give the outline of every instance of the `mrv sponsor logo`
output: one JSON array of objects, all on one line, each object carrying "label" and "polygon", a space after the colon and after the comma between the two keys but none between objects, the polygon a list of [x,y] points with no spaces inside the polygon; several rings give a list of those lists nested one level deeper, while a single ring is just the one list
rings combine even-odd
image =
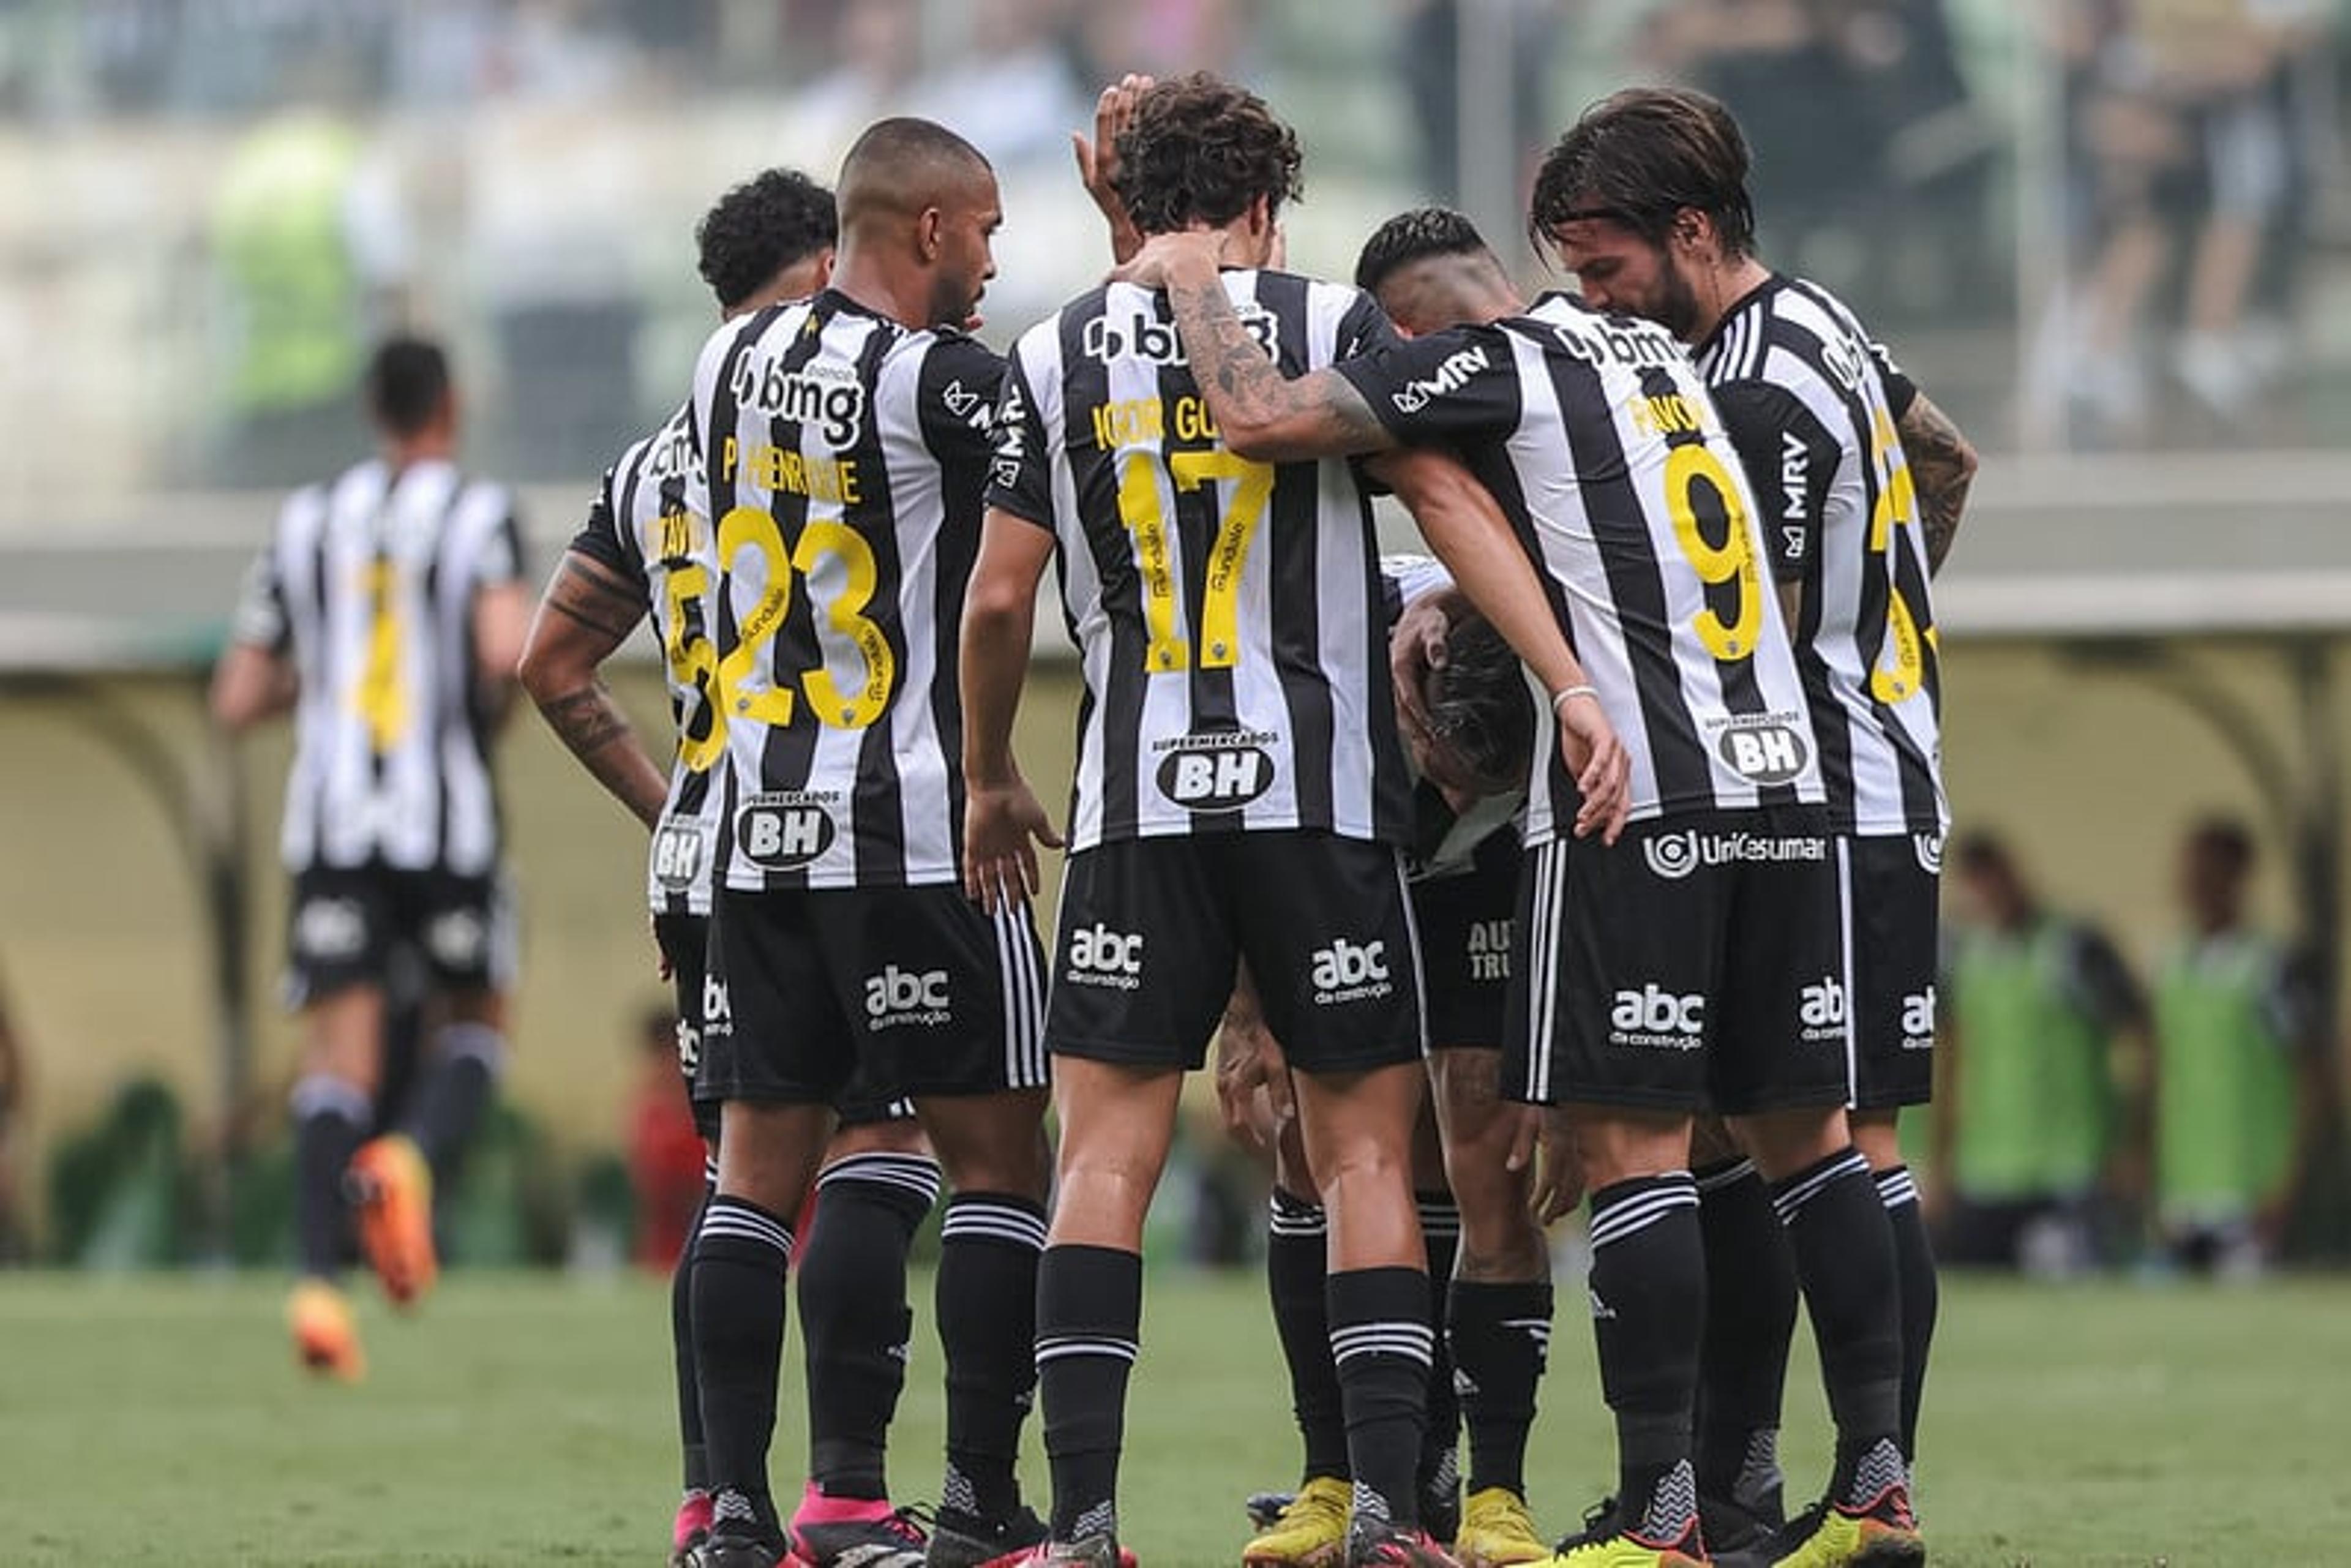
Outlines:
[{"label": "mrv sponsor logo", "polygon": [[1444,360],[1430,377],[1407,382],[1392,392],[1391,401],[1400,413],[1415,414],[1439,398],[1457,392],[1467,387],[1479,372],[1488,369],[1492,361],[1483,345],[1459,349]]},{"label": "mrv sponsor logo", "polygon": [[865,983],[865,1007],[870,1032],[902,1027],[936,1027],[953,1021],[952,1003],[947,973],[942,969],[919,972],[905,970],[891,963],[881,972],[868,977]]},{"label": "mrv sponsor logo", "polygon": [[737,845],[744,857],[765,869],[785,871],[801,868],[821,857],[834,843],[838,830],[827,807],[841,799],[837,792],[797,792],[755,795],[739,809],[736,821]]},{"label": "mrv sponsor logo", "polygon": [[1165,753],[1155,773],[1158,789],[1168,800],[1187,810],[1207,812],[1238,810],[1262,797],[1274,783],[1275,765],[1270,749],[1280,737],[1266,731],[1188,736],[1158,743],[1156,748]]},{"label": "mrv sponsor logo", "polygon": [[1121,934],[1098,922],[1090,926],[1071,931],[1066,946],[1063,977],[1067,983],[1129,990],[1138,988],[1143,972],[1144,939],[1140,934]]},{"label": "mrv sponsor logo", "polygon": [[1695,1051],[1704,1042],[1706,999],[1702,995],[1674,993],[1652,982],[1636,990],[1626,989],[1614,992],[1610,1018],[1611,1043],[1622,1046],[1677,1051]]},{"label": "mrv sponsor logo", "polygon": [[1823,835],[1771,836],[1749,832],[1685,830],[1655,835],[1643,841],[1642,849],[1646,863],[1653,873],[1667,881],[1686,878],[1700,866],[1792,862],[1826,862],[1831,841]]},{"label": "mrv sponsor logo", "polygon": [[1313,952],[1311,978],[1315,989],[1312,999],[1317,1005],[1329,1006],[1379,998],[1392,994],[1395,990],[1384,940],[1376,939],[1362,945],[1343,937]]}]

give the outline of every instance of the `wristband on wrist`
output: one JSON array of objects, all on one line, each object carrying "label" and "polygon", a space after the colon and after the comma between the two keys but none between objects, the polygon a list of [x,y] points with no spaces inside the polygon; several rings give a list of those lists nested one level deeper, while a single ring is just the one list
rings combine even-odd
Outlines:
[{"label": "wristband on wrist", "polygon": [[1568,702],[1579,697],[1591,698],[1596,702],[1600,695],[1595,687],[1589,685],[1578,685],[1564,688],[1553,694],[1551,700],[1552,710],[1555,716],[1559,715]]}]

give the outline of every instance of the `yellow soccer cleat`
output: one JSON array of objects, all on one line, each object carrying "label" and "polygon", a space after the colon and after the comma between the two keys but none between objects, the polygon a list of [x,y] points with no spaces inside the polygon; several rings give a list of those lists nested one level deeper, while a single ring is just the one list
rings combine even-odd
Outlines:
[{"label": "yellow soccer cleat", "polygon": [[1452,1546],[1453,1555],[1464,1568],[1504,1568],[1509,1565],[1540,1562],[1552,1555],[1552,1549],[1539,1537],[1524,1499],[1504,1487],[1492,1487],[1473,1493],[1468,1498]]},{"label": "yellow soccer cleat", "polygon": [[1677,1542],[1662,1546],[1621,1531],[1579,1544],[1562,1543],[1562,1554],[1548,1559],[1547,1568],[1708,1568],[1710,1563],[1696,1526],[1692,1526]]},{"label": "yellow soccer cleat", "polygon": [[1927,1562],[1927,1551],[1910,1508],[1906,1486],[1888,1487],[1867,1509],[1854,1512],[1840,1506],[1823,1507],[1793,1522],[1781,1539],[1799,1542],[1792,1551],[1774,1560],[1774,1568],[1918,1568]]},{"label": "yellow soccer cleat", "polygon": [[394,1305],[411,1306],[431,1289],[438,1273],[433,1232],[433,1183],[430,1168],[414,1142],[405,1134],[392,1134],[370,1141],[354,1155],[346,1179],[356,1206],[360,1248]]},{"label": "yellow soccer cleat", "polygon": [[1249,1568],[1333,1568],[1344,1559],[1353,1491],[1347,1481],[1327,1477],[1311,1479],[1269,1526],[1243,1548],[1242,1563]]},{"label": "yellow soccer cleat", "polygon": [[299,1363],[309,1372],[352,1384],[364,1377],[365,1363],[351,1308],[342,1291],[324,1280],[310,1279],[298,1284],[287,1301],[287,1317]]}]

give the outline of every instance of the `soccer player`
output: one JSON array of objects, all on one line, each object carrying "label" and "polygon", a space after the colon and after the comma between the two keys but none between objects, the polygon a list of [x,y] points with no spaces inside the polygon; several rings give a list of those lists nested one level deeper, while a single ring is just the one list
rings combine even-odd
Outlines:
[{"label": "soccer player", "polygon": [[[1115,1494],[1127,1377],[1139,1348],[1142,1221],[1169,1147],[1184,1071],[1197,1064],[1242,960],[1296,1073],[1306,1148],[1329,1215],[1327,1312],[1345,1413],[1354,1518],[1343,1556],[1354,1564],[1443,1562],[1418,1526],[1416,1479],[1434,1328],[1405,1155],[1423,1088],[1417,958],[1397,849],[1408,840],[1409,789],[1386,680],[1376,555],[1366,501],[1346,465],[1250,463],[1222,444],[1159,298],[1114,285],[1085,295],[1021,337],[1006,380],[995,479],[964,627],[967,883],[974,898],[1001,909],[1035,889],[1034,840],[1059,842],[1010,752],[1040,578],[1055,551],[1086,685],[1050,1019],[1061,1132],[1058,1210],[1039,1286],[1037,1357],[1054,1494],[1049,1561],[1106,1565],[1119,1560]],[[1204,74],[1154,85],[1118,141],[1117,194],[1141,234],[1209,229],[1249,267],[1227,278],[1254,335],[1301,371],[1386,340],[1386,324],[1361,292],[1259,268],[1273,251],[1280,205],[1297,193],[1296,137],[1253,95]],[[1436,535],[1471,538],[1472,569],[1516,587],[1484,607],[1555,685],[1582,679],[1501,520],[1456,466],[1424,455],[1386,474]]]},{"label": "soccer player", "polygon": [[1001,218],[994,172],[967,142],[926,120],[892,118],[871,126],[847,154],[838,186],[841,241],[831,285],[809,299],[762,310],[722,327],[701,355],[691,408],[719,580],[675,658],[708,684],[710,731],[687,742],[718,766],[716,878],[703,1016],[699,1092],[723,1103],[718,1181],[695,1245],[690,1312],[714,1506],[710,1568],[768,1567],[784,1543],[766,1478],[793,1223],[831,1134],[831,1103],[861,1069],[914,1101],[951,1185],[936,1291],[947,1383],[947,1470],[927,1560],[964,1568],[1028,1547],[1042,1527],[1021,1504],[1013,1465],[1033,1374],[1035,1272],[1044,1237],[1042,958],[1024,904],[985,915],[961,895],[957,622],[976,548],[1002,361],[960,331],[993,271],[989,240]]},{"label": "soccer player", "polygon": [[2245,904],[2254,863],[2254,841],[2241,824],[2225,818],[2197,823],[2181,850],[2180,891],[2189,924],[2158,972],[2153,988],[2153,1167],[2157,1215],[2163,1240],[2178,1262],[2191,1270],[2240,1278],[2260,1273],[2275,1255],[2294,1192],[2311,1157],[2326,1092],[2324,1030],[2306,972],[2282,944],[2251,924]]},{"label": "soccer player", "polygon": [[[214,720],[235,734],[291,710],[298,739],[285,804],[281,852],[293,879],[288,992],[304,1019],[302,1072],[293,1091],[301,1279],[289,1302],[288,1322],[303,1364],[347,1379],[361,1375],[363,1354],[339,1279],[354,1202],[364,1254],[394,1303],[411,1306],[433,1285],[437,1268],[431,1224],[434,1176],[449,1170],[487,1101],[506,1052],[506,991],[512,978],[510,923],[500,870],[501,821],[488,752],[507,703],[529,610],[513,497],[506,488],[457,468],[458,407],[443,350],[424,340],[396,337],[375,350],[365,375],[366,401],[380,438],[379,455],[291,497],[250,574],[210,695]],[[403,945],[422,953],[436,996],[428,1061],[396,1129],[369,1139],[384,1057],[385,970]]]},{"label": "soccer player", "polygon": [[1841,971],[1832,839],[1801,678],[1776,600],[1764,581],[1761,527],[1738,458],[1694,365],[1663,329],[1556,294],[1525,306],[1496,261],[1470,267],[1459,306],[1469,322],[1299,378],[1286,378],[1249,337],[1217,282],[1214,237],[1158,236],[1127,271],[1166,281],[1184,342],[1227,443],[1258,459],[1383,451],[1407,440],[1455,445],[1514,520],[1597,687],[1556,693],[1555,713],[1603,706],[1633,755],[1632,828],[1615,843],[1562,830],[1589,802],[1558,767],[1531,797],[1520,912],[1525,954],[1510,1063],[1516,1098],[1567,1103],[1591,1192],[1592,1296],[1604,1390],[1618,1424],[1618,1506],[1563,1554],[1578,1566],[1678,1564],[1705,1557],[1696,1502],[1692,1422],[1706,1299],[1697,1187],[1689,1168],[1695,1113],[1720,1109],[1770,1179],[1817,1328],[1839,1442],[1820,1542],[1806,1542],[1798,1561],[1842,1563],[1864,1548],[1890,1562],[1918,1557],[1901,1449],[1894,1243],[1883,1206],[1845,1124],[1845,1036],[1834,1002]]},{"label": "soccer player", "polygon": [[[688,509],[698,445],[684,408],[612,467],[545,595],[520,666],[525,686],[575,756],[653,831],[649,883],[657,937],[676,989],[680,1062],[690,1090],[701,1035],[707,925],[723,799],[708,667],[693,651],[708,632],[715,552],[708,519]],[[859,1079],[837,1104],[841,1122],[818,1178],[818,1219],[798,1262],[798,1292],[804,1323],[811,1474],[791,1528],[794,1549],[809,1568],[822,1568],[854,1552],[862,1568],[909,1568],[924,1558],[921,1531],[887,1500],[886,1434],[903,1383],[911,1315],[906,1301],[906,1249],[935,1198],[940,1176],[908,1108]],[[833,193],[801,173],[769,170],[723,196],[697,227],[701,271],[728,321],[817,292],[830,277],[838,235]],[[596,678],[600,666],[650,614],[666,658],[677,756],[666,779]],[[674,1553],[681,1562],[707,1538],[712,1510],[690,1329],[691,1249],[678,1259],[671,1305],[686,1488],[674,1525]],[[696,1100],[695,1117],[706,1143],[716,1143],[717,1106]]]},{"label": "soccer player", "polygon": [[[1844,304],[1819,285],[1771,270],[1754,254],[1748,145],[1720,102],[1686,89],[1622,90],[1589,109],[1545,157],[1533,195],[1533,221],[1592,305],[1658,321],[1692,349],[1759,501],[1771,572],[1786,601],[1834,829],[1846,952],[1837,978],[1853,1044],[1852,1125],[1894,1228],[1900,1279],[1904,1364],[1902,1444],[1915,1463],[1917,1418],[1938,1302],[1934,1263],[1916,1187],[1897,1144],[1897,1113],[1932,1098],[1939,867],[1949,813],[1940,779],[1938,647],[1928,582],[1952,546],[1977,461],[1966,439],[1889,360]],[[1698,1491],[1709,1503],[1708,1541],[1722,1551],[1781,1523],[1775,1443],[1797,1290],[1785,1239],[1750,1162],[1729,1148],[1698,1171],[1711,1292],[1699,1416]]]},{"label": "soccer player", "polygon": [[1958,921],[1945,984],[1944,1085],[1934,1104],[1937,1188],[1945,1207],[1939,1237],[1944,1251],[1958,1267],[2019,1268],[2047,1276],[2077,1273],[2095,1259],[2095,1207],[2102,1185],[2129,1153],[2118,1118],[2115,1062],[2146,1058],[2149,1014],[2144,991],[2105,932],[2042,903],[2003,841],[1980,831],[1961,837],[1954,848]]},{"label": "soccer player", "polygon": [[[1413,1171],[1432,1285],[1432,1317],[1447,1327],[1437,1346],[1420,1476],[1422,1522],[1467,1568],[1532,1561],[1550,1555],[1525,1507],[1524,1452],[1552,1324],[1547,1246],[1530,1208],[1531,1172],[1510,1168],[1518,1112],[1498,1096],[1520,848],[1512,824],[1524,799],[1535,720],[1517,654],[1426,557],[1387,557],[1381,566],[1395,613],[1390,640],[1399,723],[1415,778],[1413,839],[1406,858],[1410,901],[1420,942],[1437,1116],[1452,1135],[1440,1143],[1435,1118],[1416,1130]],[[1326,1220],[1292,1114],[1259,1129],[1267,1099],[1292,1100],[1252,988],[1228,1004],[1218,1036],[1217,1077],[1228,1123],[1274,1149],[1268,1263],[1270,1291],[1305,1451],[1303,1483],[1295,1496],[1254,1500],[1261,1531],[1242,1552],[1245,1564],[1319,1563],[1344,1541],[1349,1497],[1344,1427],[1323,1305]],[[1412,263],[1403,219],[1374,235],[1357,281],[1374,287]],[[1467,1507],[1460,1500],[1457,1448],[1465,1414],[1472,1449]],[[1457,1205],[1447,1176],[1455,1172],[1468,1199]]]}]

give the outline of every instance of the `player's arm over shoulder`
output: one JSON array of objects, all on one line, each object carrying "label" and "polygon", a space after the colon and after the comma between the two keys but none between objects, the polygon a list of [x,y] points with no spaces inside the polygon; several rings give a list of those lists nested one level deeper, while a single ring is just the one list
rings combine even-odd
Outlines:
[{"label": "player's arm over shoulder", "polygon": [[[1317,370],[1294,379],[1286,376],[1240,319],[1220,275],[1212,269],[1169,277],[1165,292],[1190,361],[1194,379],[1207,402],[1227,449],[1255,461],[1281,462],[1377,452],[1400,444],[1352,383],[1334,369]],[[1343,349],[1356,318],[1353,311],[1339,330]]]}]

